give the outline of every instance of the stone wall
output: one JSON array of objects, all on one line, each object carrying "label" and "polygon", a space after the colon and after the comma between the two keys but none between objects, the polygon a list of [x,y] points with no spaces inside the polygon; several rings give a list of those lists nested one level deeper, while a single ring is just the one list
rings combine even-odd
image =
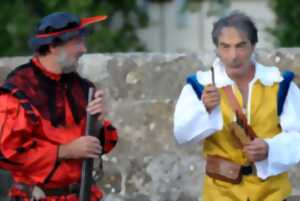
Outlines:
[{"label": "stone wall", "polygon": [[[197,200],[201,193],[204,162],[201,156],[201,145],[178,146],[174,141],[172,131],[172,122],[174,106],[185,81],[185,77],[190,73],[200,69],[206,69],[210,66],[214,56],[212,52],[201,52],[196,54],[169,54],[147,53],[111,54],[89,54],[81,58],[79,65],[79,72],[93,81],[106,92],[106,103],[108,107],[108,116],[119,130],[120,140],[113,152],[103,158],[104,162],[104,173],[101,177],[97,167],[95,169],[97,180],[107,194],[106,201],[178,201]],[[274,50],[257,50],[257,60],[264,64],[277,66],[294,70],[299,72],[300,62],[300,49],[278,49]],[[19,57],[17,58],[4,58],[0,59],[1,80],[16,65],[26,61],[29,57]],[[300,185],[300,170],[295,167],[291,172],[291,178],[293,182],[294,190],[293,194],[300,194],[296,187]],[[1,181],[1,189],[3,184]]]}]

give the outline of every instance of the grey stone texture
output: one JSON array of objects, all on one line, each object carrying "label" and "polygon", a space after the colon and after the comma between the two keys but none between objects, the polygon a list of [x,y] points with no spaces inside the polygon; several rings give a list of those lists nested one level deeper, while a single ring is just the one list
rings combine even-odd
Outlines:
[{"label": "grey stone texture", "polygon": [[[211,65],[214,57],[214,52],[201,52],[184,54],[170,53],[166,54],[158,53],[151,53],[87,54],[80,59],[78,71],[84,76],[95,82],[98,87],[103,89],[106,95],[107,117],[112,120],[119,131],[120,139],[115,149],[109,155],[103,156],[104,166],[102,173],[95,163],[95,175],[98,183],[106,193],[105,201],[186,201],[201,200],[202,180],[204,173],[204,161],[201,155],[201,145],[177,145],[174,140],[172,131],[173,127],[172,123],[174,108],[177,99],[184,84],[187,75],[198,70],[208,69]],[[300,49],[260,49],[256,51],[256,59],[263,64],[278,66],[282,69],[293,69],[298,75],[300,64]],[[26,62],[30,57],[18,57],[14,58],[0,58],[1,81],[7,73],[17,65]],[[300,169],[296,167],[290,171],[293,184],[293,195],[300,195]],[[3,176],[0,176],[2,194],[4,184],[2,180]],[[297,200],[293,197],[289,200]]]}]

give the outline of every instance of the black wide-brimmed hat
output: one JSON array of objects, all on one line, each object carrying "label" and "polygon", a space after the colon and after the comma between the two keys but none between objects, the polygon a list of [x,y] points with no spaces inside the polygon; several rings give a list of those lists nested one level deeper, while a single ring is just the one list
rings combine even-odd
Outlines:
[{"label": "black wide-brimmed hat", "polygon": [[41,19],[37,26],[33,36],[28,41],[30,47],[34,50],[38,49],[40,46],[45,45],[52,44],[56,38],[60,39],[63,42],[65,42],[76,36],[83,36],[88,35],[89,31],[86,26],[93,23],[98,22],[105,20],[108,16],[95,16],[87,18],[80,18],[76,15],[66,12],[55,12]]}]

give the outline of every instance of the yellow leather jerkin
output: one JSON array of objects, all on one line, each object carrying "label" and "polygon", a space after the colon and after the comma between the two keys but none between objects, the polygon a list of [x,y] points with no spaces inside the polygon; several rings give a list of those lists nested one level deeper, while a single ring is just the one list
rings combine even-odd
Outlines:
[{"label": "yellow leather jerkin", "polygon": [[[240,184],[233,184],[214,179],[207,176],[204,179],[204,184],[203,201],[247,201],[248,198],[251,201],[282,201],[291,193],[291,185],[289,181],[287,173],[283,173],[263,180],[254,175],[244,176]],[[279,118],[277,112],[277,95],[279,86],[277,82],[270,86],[265,86],[257,79],[249,91],[248,108],[246,115],[249,123],[259,138],[270,138],[280,133],[281,129],[279,123]],[[239,164],[244,165],[249,164],[241,149],[238,149],[235,141],[227,126],[230,122],[234,121],[235,117],[223,89],[220,89],[221,97],[221,101],[220,105],[224,124],[222,130],[205,139],[203,149],[204,156],[211,155],[218,155],[231,160]],[[243,100],[241,94],[237,88],[233,87],[234,92],[240,105],[243,105]]]}]

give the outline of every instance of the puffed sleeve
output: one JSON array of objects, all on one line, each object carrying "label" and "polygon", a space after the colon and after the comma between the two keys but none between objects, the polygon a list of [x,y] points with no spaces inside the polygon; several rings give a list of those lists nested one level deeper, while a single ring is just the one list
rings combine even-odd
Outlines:
[{"label": "puffed sleeve", "polygon": [[189,143],[197,143],[202,140],[211,135],[217,131],[222,129],[223,125],[223,121],[221,113],[220,106],[214,108],[211,113],[208,113],[202,101],[198,99],[192,87],[188,84],[184,86],[184,87],[180,95],[176,104],[174,115],[174,126],[173,130],[174,132],[174,136],[178,144]]},{"label": "puffed sleeve", "polygon": [[102,129],[100,133],[100,141],[103,148],[103,153],[107,153],[111,151],[115,146],[117,144],[118,138],[118,134],[116,128],[112,125],[110,121],[106,120],[104,120]]},{"label": "puffed sleeve", "polygon": [[269,139],[265,139],[269,147],[268,156],[265,160],[261,161],[255,163],[257,170],[257,174],[260,178],[265,179],[271,176],[276,175],[289,170],[293,166],[300,162],[300,126],[299,122],[300,106],[299,104],[300,100],[300,91],[296,84],[292,82],[289,89],[283,108],[283,112],[280,116],[280,125],[282,129],[282,132]]},{"label": "puffed sleeve", "polygon": [[35,136],[35,128],[40,125],[31,121],[25,109],[20,105],[20,101],[16,98],[9,94],[2,94],[0,97],[0,123],[1,127],[0,134],[0,147],[3,157],[7,160],[17,164],[18,171],[31,173],[27,175],[33,183],[40,183],[44,181],[53,169],[57,159],[58,146]]}]

